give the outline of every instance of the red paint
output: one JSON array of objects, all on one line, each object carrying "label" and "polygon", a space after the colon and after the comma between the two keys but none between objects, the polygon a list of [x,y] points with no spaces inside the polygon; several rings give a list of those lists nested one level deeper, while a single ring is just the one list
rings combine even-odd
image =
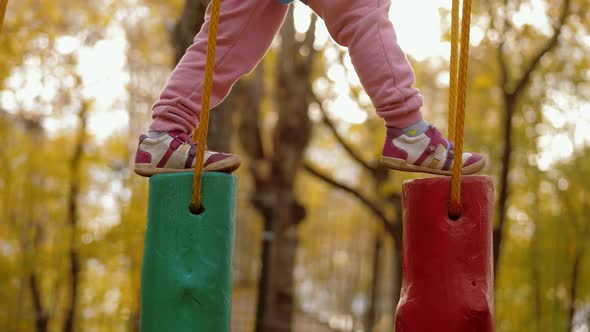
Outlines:
[{"label": "red paint", "polygon": [[463,176],[462,181],[462,217],[455,222],[448,218],[448,206],[450,199],[450,177],[441,177],[407,181],[404,185],[403,199],[404,209],[403,260],[403,279],[401,296],[396,315],[396,332],[493,332],[493,282],[492,219],[494,192],[492,180],[486,176]]},{"label": "red paint", "polygon": [[[151,163],[151,154],[147,152],[142,150],[138,147],[137,152],[136,150],[135,162],[136,164],[145,163]],[[146,135],[141,135],[139,138],[139,144],[141,144],[144,139],[148,138],[148,136]]]}]

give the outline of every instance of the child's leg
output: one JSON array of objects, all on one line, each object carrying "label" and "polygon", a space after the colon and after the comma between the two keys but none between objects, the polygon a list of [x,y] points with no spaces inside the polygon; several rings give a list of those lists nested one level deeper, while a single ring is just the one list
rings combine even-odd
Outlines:
[{"label": "child's leg", "polygon": [[[209,28],[209,13],[205,23],[186,53],[171,75],[158,101],[154,104],[149,135],[142,135],[139,140],[134,169],[137,174],[148,176],[161,173],[181,172],[193,168],[195,164],[196,144],[202,144],[206,142],[192,142],[189,134],[195,128],[201,108],[202,89],[206,60],[206,53]],[[218,105],[229,92],[232,86],[239,78],[253,69],[267,51],[286,14],[288,7],[275,0],[223,0],[221,4],[214,79],[211,103],[212,107]],[[240,166],[240,160],[238,156],[206,150],[205,155],[204,170],[211,171],[231,172]]]},{"label": "child's leg", "polygon": [[332,37],[339,44],[348,47],[352,62],[364,88],[371,99],[378,115],[383,118],[388,126],[404,128],[422,119],[419,109],[422,105],[422,98],[417,89],[413,88],[414,80],[413,71],[405,55],[398,45],[395,31],[388,15],[390,0],[309,0],[308,4],[319,16],[323,18]]},{"label": "child's leg", "polygon": [[[211,100],[211,107],[218,105],[227,95],[233,84],[242,76],[251,71],[266,53],[287,12],[288,6],[282,5],[277,0],[265,0],[261,1],[247,0],[223,0],[221,5],[213,89]],[[206,58],[207,41],[209,30],[209,10],[205,23],[186,53],[171,75],[160,97],[153,107],[153,121],[150,127],[151,131],[167,132],[178,131],[189,133],[194,129],[201,109],[201,100]]]},{"label": "child's leg", "polygon": [[[397,170],[423,172],[446,175],[451,174],[454,150],[453,144],[440,133],[435,127],[427,125],[422,119],[420,108],[422,104],[422,98],[417,89],[413,88],[414,80],[413,71],[405,55],[397,43],[396,33],[388,16],[391,0],[309,0],[308,5],[324,20],[331,35],[336,42],[344,46],[348,47],[352,62],[364,88],[370,97],[378,115],[384,119],[388,128],[381,161],[384,165]],[[463,153],[463,174],[476,173],[485,166],[486,160],[482,155],[471,153]]]}]

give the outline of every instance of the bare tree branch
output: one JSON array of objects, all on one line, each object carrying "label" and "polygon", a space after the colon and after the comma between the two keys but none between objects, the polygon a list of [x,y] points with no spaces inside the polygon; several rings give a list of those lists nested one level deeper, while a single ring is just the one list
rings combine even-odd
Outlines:
[{"label": "bare tree branch", "polygon": [[303,41],[303,45],[308,49],[310,53],[307,59],[306,66],[311,72],[316,51],[314,47],[316,26],[317,19],[317,15],[312,14],[310,25],[308,30],[306,34],[305,40]]},{"label": "bare tree branch", "polygon": [[[509,80],[509,76],[508,69],[506,61],[504,57],[504,46],[506,40],[502,39],[499,44],[497,50],[497,56],[498,64],[500,68],[500,86],[504,94],[506,94],[507,85]],[[502,31],[499,31],[499,28],[497,26],[495,16],[496,18],[495,12],[492,5],[489,0],[485,1],[488,10],[488,14],[490,18],[490,29],[501,35],[505,35],[506,29],[506,24],[504,19]],[[505,5],[506,9],[506,3]]]},{"label": "bare tree branch", "polygon": [[[338,54],[338,58],[340,63],[343,67],[345,70],[347,74],[346,74],[347,76],[350,71],[351,70],[344,65],[345,61],[345,56],[349,54],[346,50],[339,50]],[[357,103],[358,105],[358,99],[359,101],[361,97],[360,89],[356,89],[350,84],[348,84],[348,89],[349,93]]]},{"label": "bare tree branch", "polygon": [[81,189],[80,176],[82,160],[84,152],[84,147],[86,143],[88,120],[88,115],[92,103],[84,99],[77,115],[78,116],[79,126],[76,140],[71,158],[69,162],[70,177],[69,190],[67,198],[67,216],[66,218],[70,233],[69,244],[69,276],[70,290],[68,296],[68,304],[65,310],[65,317],[63,325],[63,332],[71,332],[75,331],[77,314],[79,311],[78,305],[80,301],[79,297],[81,268],[80,249],[78,248],[79,216],[80,206],[78,201]]},{"label": "bare tree branch", "polygon": [[40,283],[38,276],[35,272],[31,272],[28,277],[29,286],[31,291],[32,301],[35,314],[35,324],[36,332],[44,332],[48,331],[49,316],[43,307],[42,298],[42,294],[41,290]]},{"label": "bare tree branch", "polygon": [[370,164],[361,158],[360,156],[345,139],[341,136],[332,120],[329,117],[321,101],[313,91],[311,93],[312,100],[316,102],[322,114],[323,122],[328,128],[339,143],[343,147],[350,157],[356,161],[364,168],[370,172],[374,172],[376,170],[376,166]]},{"label": "bare tree branch", "polygon": [[400,223],[393,224],[389,222],[383,211],[373,202],[359,191],[347,185],[340,183],[317,169],[318,168],[306,159],[303,164],[303,168],[309,173],[329,184],[346,192],[354,196],[366,206],[370,210],[371,210],[380,221],[387,232],[393,236],[396,232],[400,232]]},{"label": "bare tree branch", "polygon": [[564,5],[561,7],[563,8],[558,22],[554,29],[553,35],[543,48],[541,48],[537,54],[530,63],[520,80],[519,79],[516,87],[512,93],[511,91],[511,95],[518,96],[522,92],[524,88],[528,83],[533,72],[534,72],[543,56],[549,52],[558,45],[558,41],[560,36],[567,19],[570,14],[571,4],[572,0],[564,0]]},{"label": "bare tree branch", "polygon": [[510,23],[508,19],[508,7],[509,3],[508,0],[503,0],[503,4],[504,10],[502,20],[502,29],[501,33],[505,33],[506,32],[506,28]]},{"label": "bare tree branch", "polygon": [[508,66],[506,62],[506,60],[504,56],[504,48],[505,42],[503,39],[498,46],[497,53],[498,62],[500,69],[500,85],[503,93],[505,95],[509,94],[507,93],[509,78],[510,74],[509,73]]}]

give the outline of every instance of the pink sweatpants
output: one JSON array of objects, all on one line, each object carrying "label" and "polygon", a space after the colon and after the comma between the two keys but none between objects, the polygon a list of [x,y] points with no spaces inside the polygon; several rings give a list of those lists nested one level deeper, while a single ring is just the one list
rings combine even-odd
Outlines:
[{"label": "pink sweatpants", "polygon": [[[348,48],[353,65],[365,90],[370,97],[378,115],[383,118],[388,126],[404,127],[421,120],[422,95],[413,87],[414,75],[409,62],[397,43],[396,34],[388,16],[391,0],[309,0],[308,4],[325,22],[331,36],[339,44]],[[242,76],[252,71],[266,53],[288,10],[288,6],[280,4],[278,0],[222,0],[221,7],[215,70],[211,107],[215,107],[226,97],[234,83]],[[186,53],[171,75],[158,101],[154,104],[150,131],[168,131],[179,130],[189,133],[194,129],[201,107],[202,86],[206,59],[207,38],[209,29],[209,14],[205,23]]]}]

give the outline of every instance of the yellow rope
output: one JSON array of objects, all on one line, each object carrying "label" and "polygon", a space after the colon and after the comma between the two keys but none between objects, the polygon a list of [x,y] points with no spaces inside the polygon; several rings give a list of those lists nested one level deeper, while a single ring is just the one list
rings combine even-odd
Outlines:
[{"label": "yellow rope", "polygon": [[458,54],[457,56],[458,45],[457,41],[458,39],[459,5],[459,0],[453,0],[452,5],[452,16],[451,39],[451,50],[450,67],[449,98],[449,106],[448,129],[449,140],[455,142],[456,138],[455,136],[457,95],[457,80]]},{"label": "yellow rope", "polygon": [[211,5],[211,14],[209,26],[209,30],[206,65],[205,70],[205,78],[203,88],[201,113],[198,127],[194,130],[192,138],[194,142],[197,142],[196,165],[194,170],[193,189],[190,207],[191,212],[198,213],[202,210],[202,196],[201,189],[204,160],[209,121],[209,115],[210,99],[212,91],[215,60],[216,43],[220,11],[220,6],[221,0],[212,0]]},{"label": "yellow rope", "polygon": [[0,33],[2,30],[3,24],[8,2],[8,0],[0,0]]},{"label": "yellow rope", "polygon": [[[455,151],[451,191],[451,201],[449,214],[453,217],[458,217],[461,213],[461,187],[462,161],[464,134],[465,107],[467,75],[469,51],[470,28],[471,8],[471,0],[464,0],[463,4],[460,49],[460,53],[458,73],[458,80],[455,129]],[[457,40],[455,35],[455,39],[451,41],[456,44]]]}]

